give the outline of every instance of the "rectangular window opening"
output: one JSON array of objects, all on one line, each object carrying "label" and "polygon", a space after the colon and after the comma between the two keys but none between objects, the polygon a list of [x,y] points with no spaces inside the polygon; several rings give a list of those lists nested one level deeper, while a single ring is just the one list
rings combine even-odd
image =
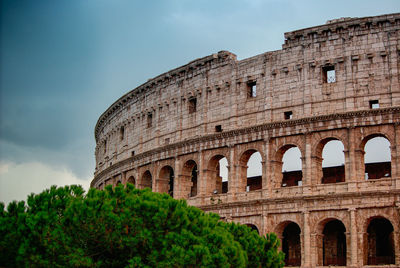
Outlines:
[{"label": "rectangular window opening", "polygon": [[120,139],[121,141],[124,140],[124,126],[121,126],[120,131]]},{"label": "rectangular window opening", "polygon": [[379,100],[370,100],[369,103],[370,109],[375,109],[379,108]]},{"label": "rectangular window opening", "polygon": [[197,104],[197,99],[195,98],[191,98],[190,100],[189,98],[188,106],[189,110],[189,114],[194,113],[196,112]]},{"label": "rectangular window opening", "polygon": [[253,98],[257,96],[257,92],[256,81],[252,81],[247,83],[248,97]]},{"label": "rectangular window opening", "polygon": [[215,131],[218,132],[222,132],[222,126],[220,125],[216,125],[215,127]]},{"label": "rectangular window opening", "polygon": [[292,119],[293,114],[292,111],[286,111],[288,112],[284,112],[284,119],[287,120]]},{"label": "rectangular window opening", "polygon": [[332,83],[336,82],[336,77],[335,70],[334,66],[329,65],[331,66],[326,66],[322,67],[323,81],[325,83]]},{"label": "rectangular window opening", "polygon": [[147,119],[147,127],[150,128],[152,127],[152,114],[148,114]]},{"label": "rectangular window opening", "polygon": [[135,151],[131,151],[131,156],[133,157],[135,155]]},{"label": "rectangular window opening", "polygon": [[108,141],[104,140],[104,153],[108,152],[107,151],[107,142]]}]

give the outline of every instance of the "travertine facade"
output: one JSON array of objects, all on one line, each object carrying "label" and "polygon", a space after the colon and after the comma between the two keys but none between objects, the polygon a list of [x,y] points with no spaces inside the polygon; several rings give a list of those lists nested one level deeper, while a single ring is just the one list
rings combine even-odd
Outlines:
[{"label": "travertine facade", "polygon": [[[156,77],[126,94],[114,103],[100,118],[95,128],[96,148],[96,171],[91,187],[102,188],[108,184],[132,182],[139,188],[150,187],[157,192],[168,192],[175,198],[186,198],[189,204],[218,213],[228,221],[235,221],[250,225],[261,233],[276,232],[282,240],[287,266],[313,267],[335,265],[355,267],[391,265],[400,268],[400,86],[400,13],[373,17],[333,20],[324,25],[286,33],[282,50],[269,52],[239,61],[233,53],[223,51],[194,61]],[[390,144],[390,161],[372,164],[364,163],[365,144],[374,137],[384,137]],[[344,166],[322,168],[322,154],[325,144],[332,140],[340,140],[344,148]],[[286,151],[295,146],[301,151],[302,171],[282,172],[282,158]],[[249,157],[258,151],[262,159],[262,176],[258,178],[247,178],[246,171]],[[223,182],[218,174],[219,160],[224,157],[228,160],[228,182]]]}]

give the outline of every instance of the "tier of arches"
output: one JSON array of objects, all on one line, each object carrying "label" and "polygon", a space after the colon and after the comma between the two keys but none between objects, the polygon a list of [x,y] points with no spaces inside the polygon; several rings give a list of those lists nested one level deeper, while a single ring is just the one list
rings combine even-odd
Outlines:
[{"label": "tier of arches", "polygon": [[[313,234],[316,251],[315,265],[320,266],[349,266],[351,256],[350,249],[351,243],[350,228],[346,227],[344,223],[340,218],[329,217],[320,221],[317,225]],[[363,231],[363,245],[357,250],[361,250],[360,254],[363,259],[358,261],[364,265],[390,265],[396,263],[396,255],[400,254],[395,249],[395,231],[392,222],[384,216],[375,216],[367,219]],[[300,224],[292,220],[288,220],[278,224],[275,228],[274,231],[281,240],[281,249],[285,255],[285,266],[300,266],[304,265],[304,235]],[[251,224],[255,229],[258,227],[253,224]]]},{"label": "tier of arches", "polygon": [[[182,159],[180,165],[172,161],[164,165],[160,162],[156,168],[150,166],[141,168],[138,172],[125,178],[124,182],[134,183],[139,188],[151,188],[155,191],[167,193],[176,198],[186,198],[195,197],[200,193],[204,196],[234,192],[247,192],[266,188],[268,183],[270,188],[290,187],[303,185],[304,175],[309,177],[309,185],[337,183],[349,181],[349,173],[353,171],[353,179],[356,175],[358,180],[374,180],[382,178],[390,178],[392,174],[392,166],[391,161],[393,153],[388,136],[381,133],[372,133],[361,140],[358,147],[353,148],[353,152],[341,141],[345,138],[335,135],[323,137],[317,142],[312,143],[312,152],[308,162],[305,156],[305,145],[295,139],[288,140],[288,144],[269,144],[268,153],[265,153],[267,145],[260,143],[248,144],[239,149],[225,148],[207,151],[202,155],[197,157],[189,155]],[[200,157],[202,161],[202,169],[199,168]],[[349,167],[352,161],[353,170]],[[271,182],[266,182],[266,176]]]}]

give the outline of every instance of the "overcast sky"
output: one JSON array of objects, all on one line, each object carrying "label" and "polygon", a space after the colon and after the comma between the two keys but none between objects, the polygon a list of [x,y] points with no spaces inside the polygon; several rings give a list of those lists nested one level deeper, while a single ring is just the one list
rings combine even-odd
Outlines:
[{"label": "overcast sky", "polygon": [[38,192],[52,184],[60,185],[78,183],[87,188],[93,176],[95,142],[93,132],[98,117],[120,96],[151,78],[196,59],[222,50],[229,50],[242,59],[268,51],[281,49],[285,32],[323,24],[328,20],[341,17],[360,17],[400,12],[400,0],[370,1],[364,0],[348,1],[250,0],[244,1],[222,0],[170,1],[92,0],[29,0],[0,0],[0,6],[0,166],[0,201],[7,202],[14,199],[23,200],[30,192]]}]

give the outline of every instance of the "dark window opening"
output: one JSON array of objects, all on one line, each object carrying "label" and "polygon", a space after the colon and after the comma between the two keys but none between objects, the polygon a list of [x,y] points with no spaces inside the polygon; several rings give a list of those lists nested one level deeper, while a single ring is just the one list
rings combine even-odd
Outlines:
[{"label": "dark window opening", "polygon": [[105,139],[104,144],[104,153],[106,153],[107,149],[107,142]]},{"label": "dark window opening", "polygon": [[284,112],[284,119],[287,120],[292,119],[293,114],[292,111],[286,111],[288,112]]},{"label": "dark window opening", "polygon": [[325,66],[321,68],[323,69],[322,70],[323,82],[326,83],[332,83],[336,82],[336,77],[335,70],[334,66]]},{"label": "dark window opening", "polygon": [[131,156],[133,157],[135,155],[135,151],[131,151]]},{"label": "dark window opening", "polygon": [[222,126],[220,125],[216,125],[215,127],[215,131],[218,132],[222,132]]},{"label": "dark window opening", "polygon": [[123,125],[122,127],[121,125],[120,132],[120,139],[121,141],[124,140],[124,133],[125,135],[124,130],[125,130]]},{"label": "dark window opening", "polygon": [[194,113],[196,112],[197,104],[197,99],[195,98],[191,98],[190,100],[189,98],[188,104],[189,114]]},{"label": "dark window opening", "polygon": [[253,82],[248,82],[247,85],[248,97],[253,98],[257,96],[257,92],[256,81],[251,81]]},{"label": "dark window opening", "polygon": [[370,99],[369,104],[370,109],[375,109],[379,108],[379,100],[371,100]]},{"label": "dark window opening", "polygon": [[152,114],[148,114],[147,119],[147,127],[150,128],[152,127]]}]

